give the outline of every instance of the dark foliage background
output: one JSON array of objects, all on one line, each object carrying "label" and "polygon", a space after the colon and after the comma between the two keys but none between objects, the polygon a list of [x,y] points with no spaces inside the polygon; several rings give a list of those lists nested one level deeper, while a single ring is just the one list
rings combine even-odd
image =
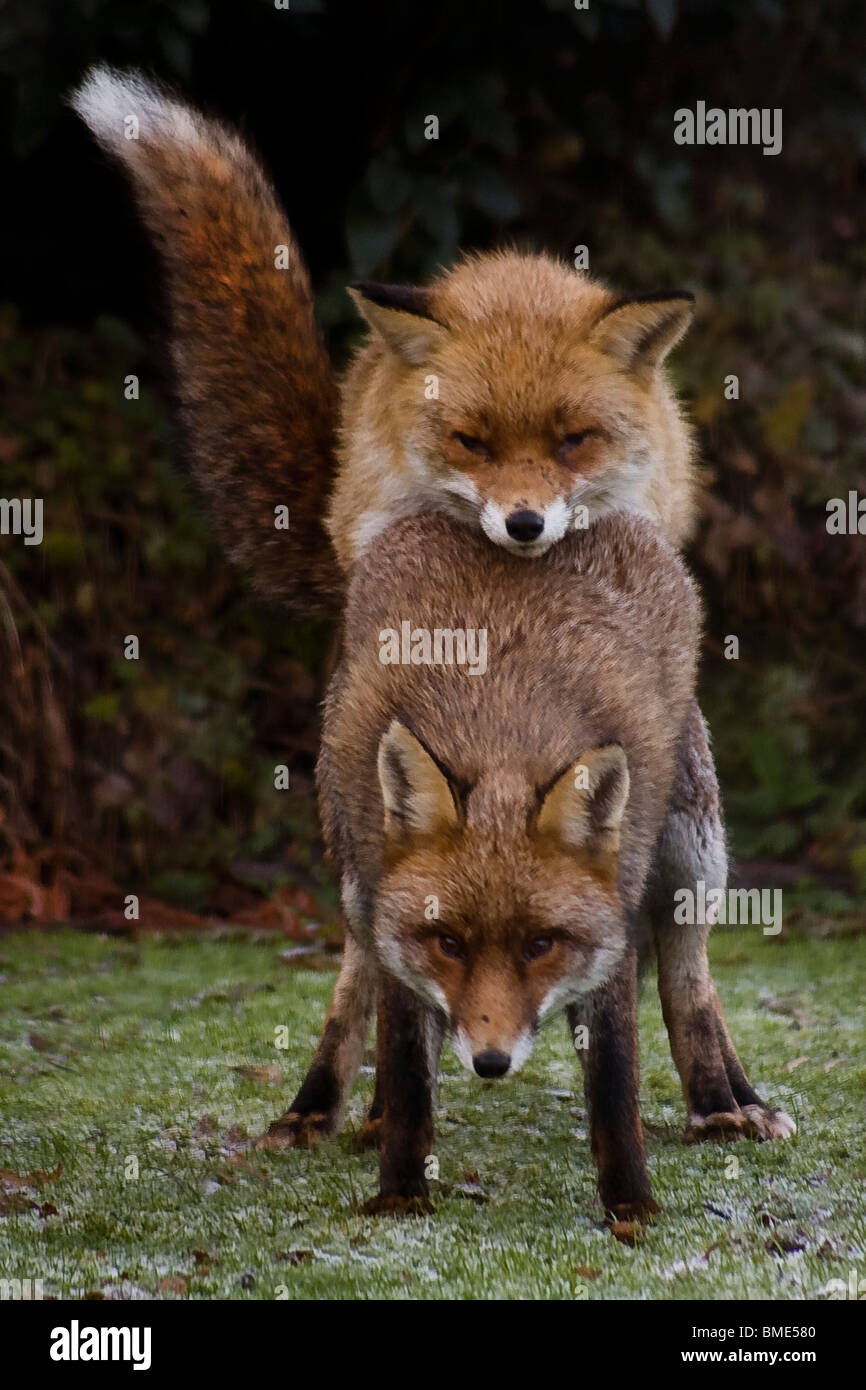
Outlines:
[{"label": "dark foliage background", "polygon": [[[254,605],[221,557],[175,465],[165,400],[157,269],[121,183],[61,101],[92,60],[146,67],[245,129],[265,157],[308,256],[334,351],[341,359],[356,327],[342,286],[353,277],[418,280],[465,248],[513,239],[570,257],[575,244],[588,245],[591,269],[627,291],[685,285],[699,294],[699,318],[674,367],[698,426],[710,489],[691,559],[705,591],[708,615],[702,698],[713,725],[735,848],[751,881],[793,887],[803,922],[855,921],[866,894],[866,755],[863,732],[866,539],[827,535],[825,500],[866,486],[866,246],[866,14],[859,0],[595,0],[582,12],[569,0],[417,6],[293,0],[287,12],[268,2],[70,0],[0,10],[4,213],[0,329],[0,494],[45,496],[47,536],[39,548],[0,538],[0,919],[83,917],[120,924],[123,892],[144,894],[147,921],[171,924],[199,912],[295,931],[333,912],[317,849],[311,781],[324,632]],[[674,145],[673,111],[696,103],[784,109],[784,151]],[[273,791],[274,762],[290,764],[294,793]],[[142,400],[123,400],[123,376],[141,374]],[[142,660],[122,659],[124,634],[141,635]],[[440,140],[422,138],[426,114],[440,116]],[[723,659],[725,635],[740,637],[740,661]],[[740,400],[723,399],[727,374],[740,377]]]}]

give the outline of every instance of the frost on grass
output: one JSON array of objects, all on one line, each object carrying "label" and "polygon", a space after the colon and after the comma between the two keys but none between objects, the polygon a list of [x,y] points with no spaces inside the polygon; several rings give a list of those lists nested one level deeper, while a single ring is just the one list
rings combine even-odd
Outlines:
[{"label": "frost on grass", "polygon": [[[25,1186],[0,1218],[0,1264],[7,1277],[43,1278],[46,1293],[69,1297],[95,1292],[107,1297],[273,1298],[281,1285],[301,1298],[461,1299],[466,1298],[817,1298],[854,1268],[866,1277],[866,1169],[863,1159],[866,1046],[862,1016],[866,955],[858,939],[748,944],[749,964],[719,964],[716,974],[735,1040],[760,1092],[798,1118],[799,1134],[786,1144],[683,1147],[683,1108],[653,990],[647,985],[642,1006],[642,1103],[653,1183],[664,1214],[635,1250],[620,1246],[603,1231],[578,1088],[578,1068],[564,1024],[547,1027],[525,1071],[497,1088],[473,1084],[447,1049],[443,1057],[435,1149],[441,1176],[433,1217],[410,1223],[370,1220],[360,1208],[375,1188],[376,1156],[356,1153],[349,1134],[314,1151],[251,1154],[243,1137],[261,1132],[304,1073],[333,981],[332,972],[292,976],[279,968],[272,942],[143,941],[135,951],[76,934],[5,937],[0,1025],[0,1132],[6,1171],[26,1176],[63,1170],[43,1191]],[[373,1087],[370,1072],[360,1078],[349,1109],[356,1126]],[[764,998],[806,1001],[799,1018],[761,1006]],[[274,1053],[274,1026],[290,1024],[290,1048]],[[724,957],[735,957],[736,932],[724,934]],[[125,1176],[130,1155],[137,1159],[138,1178]],[[266,1079],[277,1065],[285,1078],[281,1086]],[[177,1000],[203,1000],[203,1005],[177,1010]],[[28,1043],[28,1033],[46,1039],[42,1051]],[[739,1161],[736,1177],[725,1169],[731,1155]]]}]

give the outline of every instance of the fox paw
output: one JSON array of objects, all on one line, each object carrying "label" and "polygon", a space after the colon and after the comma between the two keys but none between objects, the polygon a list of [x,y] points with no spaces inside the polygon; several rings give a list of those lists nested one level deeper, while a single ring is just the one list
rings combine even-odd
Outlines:
[{"label": "fox paw", "polygon": [[616,1204],[609,1208],[610,1217],[609,1228],[611,1235],[621,1243],[633,1247],[641,1241],[645,1234],[647,1225],[652,1224],[654,1216],[661,1210],[651,1198],[643,1198],[636,1201]]},{"label": "fox paw", "polygon": [[257,1141],[255,1147],[261,1150],[277,1151],[289,1148],[310,1148],[333,1135],[335,1129],[333,1116],[325,1112],[313,1112],[306,1114],[295,1112],[288,1112],[270,1124],[266,1132]]},{"label": "fox paw", "polygon": [[647,1197],[628,1202],[613,1204],[608,1209],[608,1224],[611,1235],[621,1243],[634,1247],[642,1238],[648,1225],[652,1224],[654,1216],[660,1212],[658,1204],[651,1198]]},{"label": "fox paw", "polygon": [[761,1140],[786,1139],[796,1133],[796,1124],[788,1114],[780,1109],[772,1109],[753,1104],[743,1107],[743,1113],[751,1119],[757,1131],[756,1137]]},{"label": "fox paw", "polygon": [[773,1110],[752,1104],[732,1112],[717,1112],[706,1116],[690,1115],[684,1138],[687,1144],[702,1142],[727,1143],[742,1139],[765,1140],[786,1138],[795,1132],[796,1126],[789,1116],[781,1110]]},{"label": "fox paw", "polygon": [[355,1142],[357,1149],[363,1151],[381,1148],[382,1138],[382,1117],[367,1118],[356,1135]]},{"label": "fox paw", "polygon": [[384,1195],[380,1194],[366,1201],[363,1208],[364,1214],[378,1216],[382,1215],[397,1216],[422,1216],[431,1214],[433,1210],[432,1204],[428,1198],[421,1196],[405,1197],[395,1194]]}]

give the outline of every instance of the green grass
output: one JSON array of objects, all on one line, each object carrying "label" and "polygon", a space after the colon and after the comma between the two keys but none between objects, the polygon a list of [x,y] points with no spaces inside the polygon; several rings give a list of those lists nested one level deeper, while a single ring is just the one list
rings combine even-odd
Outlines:
[{"label": "green grass", "polygon": [[[864,1151],[866,944],[863,938],[777,941],[745,930],[715,933],[714,970],[734,1038],[754,1080],[798,1119],[799,1135],[785,1144],[683,1147],[683,1108],[653,987],[645,986],[641,1020],[642,1102],[654,1189],[664,1213],[637,1249],[619,1245],[602,1228],[574,1055],[561,1019],[546,1030],[525,1069],[512,1081],[484,1085],[468,1077],[446,1047],[438,1109],[436,1150],[441,1181],[432,1218],[401,1221],[364,1217],[359,1206],[375,1189],[376,1156],[353,1152],[352,1139],[373,1083],[367,1070],[353,1093],[347,1130],[336,1142],[311,1152],[264,1154],[243,1149],[238,1128],[253,1136],[288,1102],[311,1054],[334,977],[330,972],[294,971],[281,963],[276,939],[147,939],[133,944],[63,932],[6,936],[0,946],[0,1167],[31,1176],[63,1166],[58,1177],[17,1191],[6,1173],[6,1214],[0,1217],[0,1278],[42,1278],[45,1292],[63,1298],[98,1292],[110,1297],[289,1298],[817,1298],[831,1279],[866,1275],[866,1155]],[[280,1067],[282,1084],[246,1079],[231,1069],[239,1065]],[[274,1048],[275,1027],[289,1025],[289,1049]]]}]

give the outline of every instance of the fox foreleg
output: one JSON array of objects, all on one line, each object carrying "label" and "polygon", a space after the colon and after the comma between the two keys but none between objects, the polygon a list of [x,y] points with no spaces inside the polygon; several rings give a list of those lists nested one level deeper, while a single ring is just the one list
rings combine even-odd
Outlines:
[{"label": "fox foreleg", "polygon": [[434,1139],[433,1112],[436,1076],[443,1032],[443,1018],[398,981],[383,973],[379,983],[377,1023],[377,1097],[382,1110],[378,1122],[380,1130],[380,1186],[378,1195],[365,1204],[369,1214],[422,1214],[430,1210],[428,1174]]},{"label": "fox foreleg", "polygon": [[571,1031],[582,1025],[586,1028],[587,1047],[578,1050],[584,1067],[585,1092],[590,1123],[591,1148],[598,1172],[598,1188],[602,1203],[615,1223],[641,1222],[658,1209],[652,1197],[646,1166],[645,1146],[639,1108],[637,1013],[637,973],[636,950],[630,946],[615,973],[605,984],[567,1011]]}]

